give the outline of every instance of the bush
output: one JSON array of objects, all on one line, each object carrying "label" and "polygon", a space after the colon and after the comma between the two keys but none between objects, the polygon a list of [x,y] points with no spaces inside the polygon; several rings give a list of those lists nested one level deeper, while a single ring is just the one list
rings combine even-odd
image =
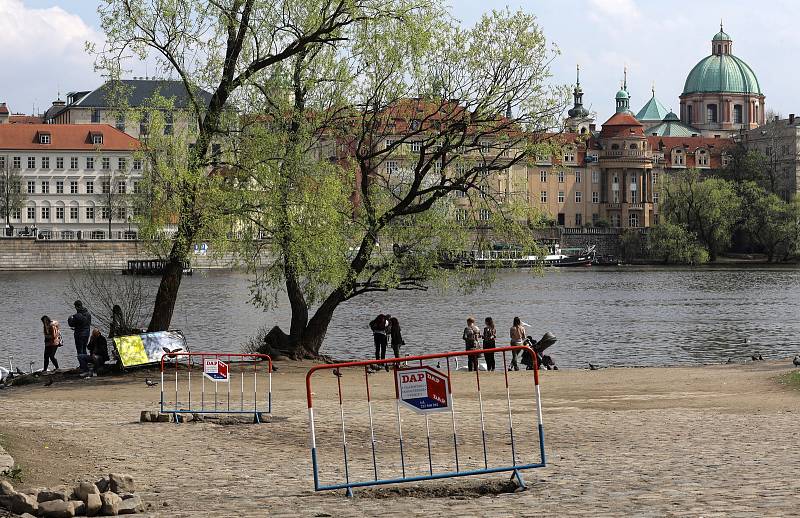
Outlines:
[{"label": "bush", "polygon": [[649,233],[646,246],[648,255],[651,259],[668,264],[701,264],[709,261],[709,252],[697,242],[696,236],[681,225],[665,222],[651,228]]}]

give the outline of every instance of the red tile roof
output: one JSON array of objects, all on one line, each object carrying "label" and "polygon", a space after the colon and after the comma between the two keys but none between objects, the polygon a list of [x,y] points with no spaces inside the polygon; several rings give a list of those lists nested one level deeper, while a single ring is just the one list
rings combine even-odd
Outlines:
[{"label": "red tile roof", "polygon": [[[91,151],[96,149],[106,151],[130,151],[139,149],[140,145],[138,140],[126,134],[107,124],[1,124],[0,129],[0,149],[7,150],[74,150]],[[39,144],[38,133],[49,133],[51,137],[51,144]],[[103,137],[103,144],[99,145],[92,144],[91,134],[101,133]]]},{"label": "red tile roof", "polygon": [[731,147],[736,144],[730,139],[726,138],[714,138],[698,136],[696,137],[686,137],[648,136],[647,138],[652,150],[659,150],[659,146],[663,141],[663,147],[666,152],[676,147],[681,147],[689,152],[693,152],[699,148],[707,148],[714,154]]},{"label": "red tile roof", "polygon": [[7,114],[10,112],[4,102],[3,104],[0,104],[0,114]]},{"label": "red tile roof", "polygon": [[17,114],[12,114],[9,118],[9,123],[14,124],[42,124],[42,118],[38,116],[27,115]]},{"label": "red tile roof", "polygon": [[625,112],[619,112],[621,113],[616,113],[611,117],[602,125],[603,127],[610,126],[632,126],[641,127],[643,126],[634,116],[629,113]]}]

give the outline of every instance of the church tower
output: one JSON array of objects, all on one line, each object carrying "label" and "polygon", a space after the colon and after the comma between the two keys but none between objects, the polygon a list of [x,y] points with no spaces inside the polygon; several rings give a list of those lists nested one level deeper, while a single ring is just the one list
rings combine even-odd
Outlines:
[{"label": "church tower", "polygon": [[577,70],[576,85],[573,91],[573,97],[574,105],[568,112],[568,117],[565,121],[565,127],[567,131],[582,134],[586,134],[591,130],[590,126],[595,122],[589,111],[583,105],[583,92],[580,83],[580,68],[577,64]]},{"label": "church tower", "polygon": [[624,75],[623,84],[620,89],[617,93],[615,98],[616,100],[616,113],[630,113],[630,96],[627,90],[627,68],[625,67],[624,71]]}]

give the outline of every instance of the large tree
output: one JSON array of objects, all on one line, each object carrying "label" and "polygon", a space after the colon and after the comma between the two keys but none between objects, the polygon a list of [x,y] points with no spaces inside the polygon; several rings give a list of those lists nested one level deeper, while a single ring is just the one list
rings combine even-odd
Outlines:
[{"label": "large tree", "polygon": [[696,169],[673,174],[665,184],[665,200],[661,211],[669,222],[680,225],[695,235],[708,251],[711,261],[715,261],[719,253],[725,250],[730,243],[733,229],[738,220],[740,209],[740,202],[732,183],[720,178],[704,177]]},{"label": "large tree", "polygon": [[21,179],[19,174],[19,170],[10,168],[10,164],[6,163],[4,168],[0,172],[0,210],[5,221],[7,229],[10,225],[10,220],[14,211],[21,211],[26,200],[26,196],[23,192],[21,186]]},{"label": "large tree", "polygon": [[[212,143],[236,138],[234,114],[239,96],[249,88],[262,82],[275,66],[307,50],[311,45],[329,45],[340,41],[346,28],[360,20],[378,20],[399,10],[410,8],[410,3],[402,0],[104,0],[98,10],[108,43],[98,54],[98,65],[117,78],[122,73],[124,60],[131,54],[142,59],[155,59],[160,67],[159,73],[180,79],[186,88],[194,135],[192,146],[185,154],[185,164],[179,164],[180,176],[173,175],[168,191],[175,231],[171,234],[167,265],[157,293],[149,326],[150,331],[168,329],[182,278],[182,266],[195,242],[217,220],[208,203],[208,191],[217,188],[216,177],[208,173],[214,161]],[[201,87],[212,94],[208,103],[198,91]]]},{"label": "large tree", "polygon": [[[268,346],[295,357],[318,357],[332,315],[340,304],[366,293],[396,289],[421,289],[444,272],[438,266],[444,252],[466,248],[489,248],[492,240],[517,243],[523,253],[536,251],[530,227],[538,220],[527,208],[527,172],[516,177],[511,168],[525,164],[530,157],[552,152],[548,131],[556,125],[565,97],[562,89],[548,87],[549,64],[553,55],[532,15],[504,11],[487,14],[473,27],[465,29],[434,8],[425,8],[382,20],[369,20],[351,25],[346,44],[310,46],[282,64],[253,94],[251,105],[265,107],[265,113],[249,122],[233,169],[237,185],[248,187],[231,200],[230,210],[254,236],[268,236],[268,241],[244,240],[268,248],[267,255],[258,248],[246,250],[253,272],[255,301],[269,305],[285,293],[292,309],[288,332],[276,326],[268,336]],[[459,280],[473,281],[476,277],[461,275]]]}]

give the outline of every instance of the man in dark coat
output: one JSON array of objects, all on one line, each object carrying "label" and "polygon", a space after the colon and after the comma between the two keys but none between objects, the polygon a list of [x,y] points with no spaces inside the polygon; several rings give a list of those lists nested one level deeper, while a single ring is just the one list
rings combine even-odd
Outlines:
[{"label": "man in dark coat", "polygon": [[74,306],[77,312],[68,318],[68,324],[74,331],[74,337],[76,349],[78,355],[87,355],[87,346],[91,332],[91,315],[80,300],[75,300]]}]

